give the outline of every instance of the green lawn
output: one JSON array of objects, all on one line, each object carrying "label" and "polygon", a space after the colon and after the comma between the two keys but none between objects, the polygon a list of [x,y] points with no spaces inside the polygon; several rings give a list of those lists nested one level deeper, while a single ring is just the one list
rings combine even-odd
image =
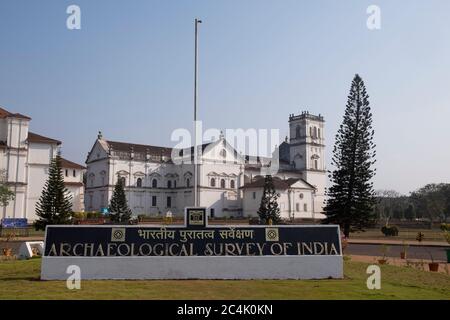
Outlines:
[{"label": "green lawn", "polygon": [[446,274],[438,274],[409,268],[386,265],[382,267],[382,290],[367,290],[366,285],[366,270],[367,264],[349,261],[345,262],[345,280],[308,280],[298,281],[292,280],[236,281],[220,280],[216,281],[204,280],[174,281],[170,280],[160,281],[82,281],[80,290],[68,290],[64,281],[39,281],[41,259],[33,259],[26,261],[6,261],[0,262],[0,299],[194,299],[348,299],[450,299],[450,276]]}]

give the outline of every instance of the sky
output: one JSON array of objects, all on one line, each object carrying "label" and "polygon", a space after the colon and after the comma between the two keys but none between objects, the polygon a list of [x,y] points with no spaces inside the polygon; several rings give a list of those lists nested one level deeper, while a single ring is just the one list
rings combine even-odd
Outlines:
[{"label": "sky", "polygon": [[[0,0],[0,107],[32,117],[30,131],[63,141],[62,154],[69,159],[83,164],[100,130],[105,139],[172,147],[171,134],[177,128],[192,128],[193,106],[194,18],[202,18],[199,33],[199,117],[205,128],[231,129],[235,128],[280,129],[281,140],[288,133],[288,114],[304,111],[323,115],[326,121],[327,160],[329,164],[335,135],[341,123],[352,78],[357,72],[365,81],[373,113],[377,155],[375,189],[393,189],[405,194],[428,183],[450,182],[450,26],[448,19],[450,4],[448,0],[409,1],[359,0],[334,1],[266,0],[167,1],[141,0],[126,1],[82,0]],[[77,4],[81,10],[81,30],[69,30],[66,25],[68,5]],[[376,4],[380,9],[380,30],[367,29],[367,7]]]}]

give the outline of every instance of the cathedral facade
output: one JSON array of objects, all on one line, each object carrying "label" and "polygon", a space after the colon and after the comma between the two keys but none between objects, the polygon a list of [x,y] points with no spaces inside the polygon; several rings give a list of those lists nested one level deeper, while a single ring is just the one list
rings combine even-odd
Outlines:
[{"label": "cathedral facade", "polygon": [[[0,176],[1,182],[11,190],[15,196],[9,203],[0,209],[0,218],[26,218],[30,222],[37,219],[35,210],[48,176],[50,163],[60,149],[61,141],[40,135],[29,130],[31,118],[23,114],[10,112],[0,107]],[[78,164],[63,158],[61,162],[65,185],[72,198],[72,211],[84,211],[84,191],[83,176],[85,168]]]},{"label": "cathedral facade", "polygon": [[[207,208],[210,217],[256,217],[263,190],[264,180],[262,167],[277,163],[277,172],[273,175],[275,188],[279,194],[278,198],[282,219],[305,218],[319,219],[324,217],[322,213],[326,186],[324,120],[322,116],[318,116],[303,112],[301,115],[289,115],[289,137],[276,149],[272,158],[264,161],[258,157],[242,155],[233,148],[222,135],[215,141],[199,146],[197,152],[200,160],[197,169],[199,206]],[[185,149],[175,150],[171,148],[120,142],[107,140],[100,133],[86,159],[85,210],[90,211],[103,211],[108,207],[115,184],[119,179],[124,186],[129,206],[134,215],[162,216],[169,211],[176,216],[182,216],[185,206],[194,206],[194,166],[192,162],[193,147]]]}]

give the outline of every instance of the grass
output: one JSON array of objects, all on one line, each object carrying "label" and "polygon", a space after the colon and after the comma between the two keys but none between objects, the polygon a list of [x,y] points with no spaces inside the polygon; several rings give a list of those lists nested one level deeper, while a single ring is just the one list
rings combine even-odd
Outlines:
[{"label": "grass", "polygon": [[445,242],[444,236],[442,231],[438,229],[406,229],[399,227],[399,232],[398,236],[391,237],[387,237],[382,233],[380,229],[369,229],[364,232],[355,232],[350,234],[350,239],[367,239],[376,240],[380,239],[385,240],[411,240],[415,241],[417,236],[418,232],[422,232],[425,236],[423,240],[426,241],[436,241]]},{"label": "grass", "polygon": [[246,281],[211,280],[117,281],[82,281],[80,290],[68,290],[64,281],[39,281],[41,259],[33,259],[26,261],[10,261],[0,262],[0,299],[445,299],[450,300],[450,276],[446,274],[431,273],[410,268],[385,265],[381,266],[382,290],[369,290],[366,286],[366,280],[368,276],[366,272],[367,264],[349,261],[345,261],[345,278],[341,280],[259,280]]}]

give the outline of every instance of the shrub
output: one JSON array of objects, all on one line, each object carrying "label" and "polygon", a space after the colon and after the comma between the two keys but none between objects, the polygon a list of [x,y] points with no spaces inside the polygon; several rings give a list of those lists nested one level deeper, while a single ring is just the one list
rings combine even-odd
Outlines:
[{"label": "shrub", "polygon": [[444,238],[447,242],[448,243],[450,244],[450,231],[446,231],[444,234]]},{"label": "shrub", "polygon": [[83,220],[87,217],[86,216],[85,212],[74,212],[72,216],[73,218],[74,219],[79,220]]},{"label": "shrub", "polygon": [[104,217],[104,215],[100,212],[89,212],[86,214],[86,218],[89,219],[95,219]]},{"label": "shrub", "polygon": [[450,231],[450,224],[446,223],[442,223],[440,226],[440,229],[445,232],[446,231]]},{"label": "shrub", "polygon": [[137,214],[137,219],[138,221],[142,221],[148,216],[145,214],[140,214],[138,216]]},{"label": "shrub", "polygon": [[424,240],[425,236],[422,232],[418,232],[416,236],[416,240],[419,242],[422,242]]},{"label": "shrub", "polygon": [[398,232],[399,232],[397,227],[395,226],[384,226],[381,228],[381,232],[386,236],[398,236]]}]

